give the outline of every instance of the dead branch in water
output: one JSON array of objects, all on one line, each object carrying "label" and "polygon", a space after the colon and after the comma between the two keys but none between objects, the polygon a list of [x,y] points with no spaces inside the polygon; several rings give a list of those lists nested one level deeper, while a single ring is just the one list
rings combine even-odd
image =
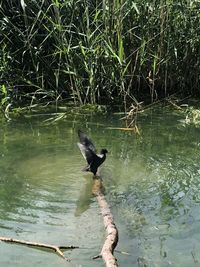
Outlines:
[{"label": "dead branch in water", "polygon": [[96,196],[98,203],[100,207],[101,213],[103,217],[104,225],[107,233],[106,238],[101,251],[100,255],[93,257],[93,260],[97,258],[102,257],[107,267],[116,267],[118,266],[117,261],[113,254],[116,246],[118,242],[118,231],[116,226],[114,222],[113,216],[111,212],[110,208],[105,198],[103,185],[101,179],[97,177],[94,177],[94,181],[92,193]]},{"label": "dead branch in water", "polygon": [[4,237],[0,237],[0,241],[7,242],[15,243],[24,245],[36,247],[50,249],[55,251],[56,253],[67,261],[70,261],[70,259],[65,256],[61,249],[74,249],[79,247],[73,246],[59,246],[53,245],[42,243],[33,242],[29,241],[20,240],[12,238]]}]

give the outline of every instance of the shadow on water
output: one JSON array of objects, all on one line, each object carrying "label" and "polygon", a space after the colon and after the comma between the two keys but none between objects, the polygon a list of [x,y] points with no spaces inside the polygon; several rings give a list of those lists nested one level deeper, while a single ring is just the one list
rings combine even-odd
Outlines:
[{"label": "shadow on water", "polygon": [[[0,133],[1,142],[0,147],[1,154],[0,169],[0,201],[1,235],[50,243],[78,245],[84,249],[68,252],[75,264],[89,267],[95,264],[90,258],[99,253],[104,239],[104,227],[97,203],[92,194],[92,175],[80,172],[85,163],[76,144],[77,140],[76,130],[80,128],[86,131],[98,148],[106,147],[109,152],[108,157],[101,169],[101,174],[108,199],[118,227],[120,235],[118,250],[129,252],[130,255],[116,254],[120,266],[127,267],[158,266],[162,267],[171,266],[181,267],[196,266],[200,261],[200,206],[200,170],[199,163],[200,129],[190,126],[183,127],[179,122],[181,115],[166,109],[152,111],[141,115],[138,121],[138,126],[142,135],[136,136],[130,133],[108,129],[106,127],[121,127],[120,117],[114,116],[105,118],[97,117],[76,118],[71,121],[64,121],[49,125],[44,125],[41,118],[16,121],[2,126]],[[12,257],[10,257],[10,249],[8,245],[3,245],[0,262],[1,266],[26,266],[27,261],[33,266],[64,266],[65,263],[54,255],[48,256],[42,252],[26,249],[26,253],[20,258],[21,252],[20,247],[12,246]],[[102,266],[102,261],[94,261],[96,266]]]},{"label": "shadow on water", "polygon": [[84,187],[81,191],[78,200],[76,201],[76,205],[75,216],[79,216],[90,208],[91,203],[95,202],[94,201],[94,197],[92,193],[92,189],[93,183],[92,177],[93,176],[89,175],[83,177],[85,178],[85,182]]}]

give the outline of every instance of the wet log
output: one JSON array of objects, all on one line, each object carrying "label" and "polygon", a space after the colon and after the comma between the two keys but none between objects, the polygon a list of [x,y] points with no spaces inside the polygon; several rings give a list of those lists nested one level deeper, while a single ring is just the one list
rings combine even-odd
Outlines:
[{"label": "wet log", "polygon": [[56,252],[56,253],[67,261],[70,261],[70,259],[65,256],[61,249],[74,249],[79,247],[71,246],[59,246],[42,243],[39,243],[35,242],[22,240],[6,237],[0,237],[0,241],[13,243],[17,243],[18,244],[30,246],[39,248],[43,248],[50,249]]},{"label": "wet log", "polygon": [[105,263],[106,267],[116,267],[118,266],[117,261],[113,254],[116,246],[118,242],[118,231],[116,226],[114,222],[114,219],[109,206],[106,200],[104,193],[104,189],[101,178],[97,177],[94,177],[94,181],[92,193],[96,196],[103,218],[104,224],[106,231],[106,237],[100,255],[93,257],[93,260],[97,258],[102,257]]}]

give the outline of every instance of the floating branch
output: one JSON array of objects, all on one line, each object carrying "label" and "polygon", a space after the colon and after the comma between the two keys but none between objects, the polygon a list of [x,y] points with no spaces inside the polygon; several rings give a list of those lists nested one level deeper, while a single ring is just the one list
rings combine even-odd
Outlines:
[{"label": "floating branch", "polygon": [[104,192],[104,188],[101,179],[97,177],[94,177],[94,181],[92,193],[96,196],[98,203],[100,207],[101,213],[103,217],[104,225],[107,233],[106,238],[101,251],[100,255],[93,257],[93,260],[97,258],[102,257],[106,265],[106,267],[116,267],[118,266],[117,261],[113,254],[116,246],[118,242],[118,231],[116,226],[114,222],[114,219],[108,204],[105,198]]},{"label": "floating branch", "polygon": [[128,132],[126,131],[132,132],[136,134],[140,135],[139,129],[138,129],[137,125],[133,126],[130,128],[129,126],[129,128],[115,127],[107,127],[107,129],[116,130],[123,131]]},{"label": "floating branch", "polygon": [[136,131],[134,127],[129,128],[117,127],[107,127],[107,129],[115,130],[128,131],[134,131],[135,132]]},{"label": "floating branch", "polygon": [[24,245],[36,247],[50,249],[55,251],[56,253],[67,261],[70,261],[70,259],[65,256],[61,249],[73,249],[78,248],[80,247],[72,246],[57,246],[43,243],[39,243],[28,241],[21,240],[5,237],[0,237],[0,241],[7,242],[15,243]]}]

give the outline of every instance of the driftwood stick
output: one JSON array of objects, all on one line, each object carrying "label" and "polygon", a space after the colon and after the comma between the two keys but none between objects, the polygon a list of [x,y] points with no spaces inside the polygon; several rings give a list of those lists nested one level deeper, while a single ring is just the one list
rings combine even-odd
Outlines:
[{"label": "driftwood stick", "polygon": [[94,177],[94,181],[92,193],[96,196],[98,203],[100,207],[101,213],[103,217],[104,225],[107,233],[106,238],[101,251],[100,255],[94,257],[93,259],[97,258],[102,257],[106,265],[106,267],[116,267],[118,266],[117,261],[113,254],[116,246],[118,242],[118,231],[116,226],[114,222],[114,219],[109,206],[106,200],[105,196],[103,192],[104,190],[103,186],[102,181],[99,177]]},{"label": "driftwood stick", "polygon": [[6,237],[0,237],[0,241],[7,242],[15,243],[30,246],[44,248],[50,249],[55,251],[56,253],[67,261],[70,261],[70,259],[65,256],[61,249],[74,249],[79,247],[71,246],[59,246],[42,243],[39,243],[30,241],[20,240],[12,238]]}]

